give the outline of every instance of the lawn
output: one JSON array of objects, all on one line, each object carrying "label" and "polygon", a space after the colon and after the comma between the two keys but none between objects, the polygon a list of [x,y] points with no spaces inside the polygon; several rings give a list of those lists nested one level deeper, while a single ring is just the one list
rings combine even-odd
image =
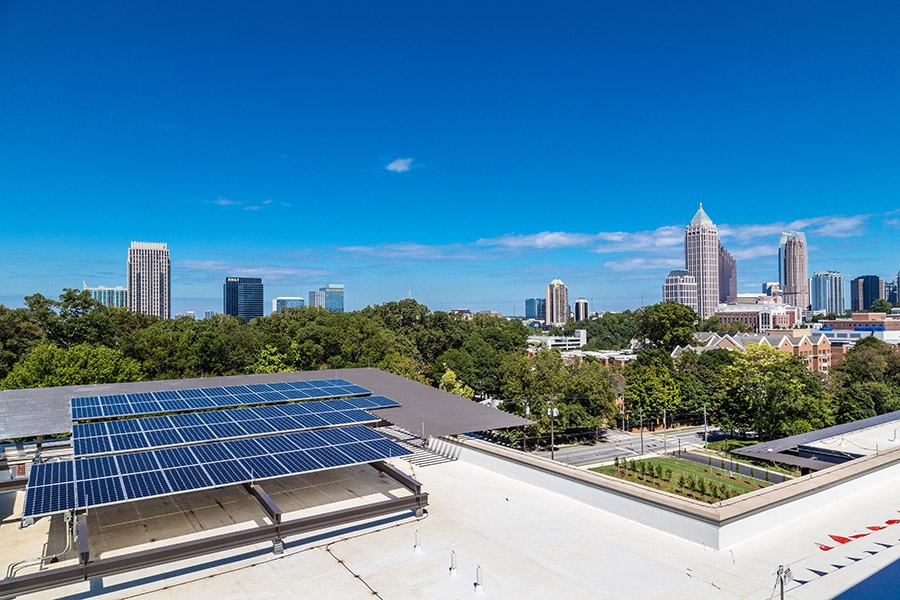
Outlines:
[{"label": "lawn", "polygon": [[636,482],[646,486],[712,503],[731,497],[759,489],[771,484],[744,476],[733,474],[718,468],[672,457],[652,458],[636,461],[622,461],[617,465],[610,465],[591,469],[597,472]]}]

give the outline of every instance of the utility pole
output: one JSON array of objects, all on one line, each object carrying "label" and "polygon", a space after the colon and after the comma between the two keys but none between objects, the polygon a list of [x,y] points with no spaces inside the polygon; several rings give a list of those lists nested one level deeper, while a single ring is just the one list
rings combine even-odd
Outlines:
[{"label": "utility pole", "polygon": [[707,417],[706,404],[704,403],[703,415],[704,421],[704,449],[708,449],[708,438],[707,421]]},{"label": "utility pole", "polygon": [[640,431],[641,449],[641,455],[645,454],[644,453],[644,448],[643,425],[643,413],[641,407],[639,414],[639,427]]},{"label": "utility pole", "polygon": [[551,407],[548,408],[548,413],[551,418],[551,460],[555,460],[555,443],[554,430],[555,418],[559,414],[558,410],[555,406],[551,400]]},{"label": "utility pole", "polygon": [[663,410],[663,424],[664,432],[663,430],[664,450],[664,456],[668,455],[667,454],[667,437],[666,435],[667,431],[667,422],[666,424],[667,417],[667,413],[665,407]]}]

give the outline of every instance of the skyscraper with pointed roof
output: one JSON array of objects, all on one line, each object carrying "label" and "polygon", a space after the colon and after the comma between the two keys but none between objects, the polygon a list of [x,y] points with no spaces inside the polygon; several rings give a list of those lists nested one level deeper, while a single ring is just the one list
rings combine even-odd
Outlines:
[{"label": "skyscraper with pointed roof", "polygon": [[785,303],[805,309],[809,307],[808,261],[807,244],[804,232],[781,232],[779,251],[779,277]]},{"label": "skyscraper with pointed roof", "polygon": [[697,311],[701,319],[707,319],[713,315],[719,302],[719,240],[716,226],[702,208],[702,203],[685,231],[685,261],[686,269],[695,279],[697,286]]}]

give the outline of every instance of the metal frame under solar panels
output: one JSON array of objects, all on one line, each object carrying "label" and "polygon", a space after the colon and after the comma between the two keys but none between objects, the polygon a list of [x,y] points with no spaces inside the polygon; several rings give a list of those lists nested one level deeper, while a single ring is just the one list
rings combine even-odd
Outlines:
[{"label": "metal frame under solar panels", "polygon": [[257,407],[175,415],[162,415],[97,423],[77,424],[73,427],[73,444],[75,457],[81,457],[167,447],[202,442],[217,441],[348,425],[375,423],[380,419],[354,406],[348,400],[327,400],[296,404],[268,405]]},{"label": "metal frame under solar panels", "polygon": [[123,455],[96,457],[33,466],[27,489],[23,518],[33,518],[61,512],[212,488],[373,462],[406,455],[412,452],[362,424],[345,428],[292,434],[260,438],[162,449]]},{"label": "metal frame under solar panels", "polygon": [[279,403],[294,400],[335,398],[349,396],[366,396],[372,394],[369,390],[342,379],[329,379],[263,384],[241,385],[183,390],[170,390],[101,396],[77,397],[71,399],[71,417],[76,421],[179,412],[219,407],[233,407]]}]

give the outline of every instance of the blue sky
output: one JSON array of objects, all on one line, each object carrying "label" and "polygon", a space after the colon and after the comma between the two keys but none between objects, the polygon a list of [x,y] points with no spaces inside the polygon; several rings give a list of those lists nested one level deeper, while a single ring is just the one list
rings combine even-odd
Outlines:
[{"label": "blue sky", "polygon": [[268,297],[301,295],[330,283],[345,283],[348,310],[411,296],[439,311],[462,306],[522,315],[525,297],[542,296],[549,280],[560,277],[572,296],[592,299],[592,309],[620,310],[660,301],[663,276],[683,264],[682,231],[701,201],[738,263],[739,292],[758,290],[761,282],[777,279],[777,243],[782,229],[805,230],[811,249],[810,270],[841,270],[847,280],[861,274],[895,275],[900,268],[900,6],[896,2],[734,3],[713,2],[455,3],[215,3],[115,2],[0,2],[0,302],[13,307],[34,291],[54,297],[65,287],[124,285],[127,248],[132,240],[167,242],[171,251],[174,311],[221,309],[222,282],[227,275],[262,276]]}]

